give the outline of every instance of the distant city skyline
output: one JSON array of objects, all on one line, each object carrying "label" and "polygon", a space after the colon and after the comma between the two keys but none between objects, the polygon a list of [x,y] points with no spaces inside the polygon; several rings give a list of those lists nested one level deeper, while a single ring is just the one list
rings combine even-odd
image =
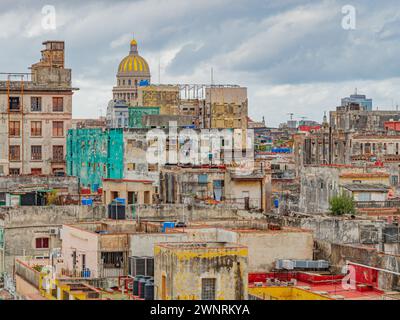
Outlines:
[{"label": "distant city skyline", "polygon": [[56,29],[43,28],[42,21],[46,11],[41,11],[48,3],[41,1],[30,2],[4,0],[0,17],[0,46],[7,49],[0,52],[0,72],[26,72],[28,67],[39,58],[38,53],[44,40],[64,40],[66,45],[66,67],[72,68],[73,86],[81,89],[73,95],[73,118],[84,118],[104,116],[116,81],[115,77],[119,63],[129,49],[129,43],[133,35],[139,43],[142,56],[148,61],[152,75],[152,82],[173,83],[211,83],[211,67],[215,84],[238,84],[248,88],[249,106],[249,116],[259,122],[264,115],[267,126],[276,126],[289,119],[288,113],[294,113],[294,118],[298,120],[302,117],[322,122],[323,114],[341,104],[341,99],[353,93],[354,88],[374,101],[374,109],[394,109],[400,101],[399,87],[400,53],[400,9],[396,0],[388,0],[383,3],[370,0],[352,2],[356,15],[355,29],[347,30],[341,25],[345,14],[341,11],[348,1],[332,0],[321,1],[293,0],[268,2],[256,1],[235,1],[221,0],[195,2],[174,0],[162,1],[86,1],[52,2],[56,15]]}]

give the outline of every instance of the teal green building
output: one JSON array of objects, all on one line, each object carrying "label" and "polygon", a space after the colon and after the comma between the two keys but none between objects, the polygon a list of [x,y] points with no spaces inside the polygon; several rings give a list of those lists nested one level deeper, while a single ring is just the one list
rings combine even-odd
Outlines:
[{"label": "teal green building", "polygon": [[123,160],[124,156],[123,133],[123,129],[110,129],[104,130],[100,128],[84,128],[82,129],[69,129],[67,137],[67,154],[66,158],[67,164],[67,175],[72,176],[77,176],[80,180],[80,186],[89,188],[93,191],[102,186],[102,178],[123,179]]},{"label": "teal green building", "polygon": [[144,115],[158,115],[160,112],[160,107],[129,107],[129,120],[128,125],[129,123],[129,128],[144,128],[142,121],[143,114]]}]

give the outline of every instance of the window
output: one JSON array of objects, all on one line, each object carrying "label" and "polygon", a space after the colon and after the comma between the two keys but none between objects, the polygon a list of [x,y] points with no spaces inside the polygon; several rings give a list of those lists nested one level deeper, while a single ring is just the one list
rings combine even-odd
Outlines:
[{"label": "window", "polygon": [[103,263],[103,267],[106,268],[123,268],[123,252],[101,252],[101,259]]},{"label": "window", "polygon": [[149,172],[153,172],[158,171],[158,164],[149,164],[148,166],[148,170]]},{"label": "window", "polygon": [[20,146],[10,146],[9,151],[9,160],[12,161],[20,161]]},{"label": "window", "polygon": [[128,205],[135,204],[137,203],[138,199],[138,193],[136,192],[128,192]]},{"label": "window", "polygon": [[35,161],[42,160],[42,147],[40,146],[31,146],[31,160]]},{"label": "window", "polygon": [[119,197],[119,195],[118,191],[111,191],[111,196],[112,200],[113,200]]},{"label": "window", "polygon": [[202,290],[201,294],[202,300],[215,300],[215,289],[216,279],[214,278],[203,278],[202,281]]},{"label": "window", "polygon": [[19,137],[20,135],[20,121],[10,121],[9,131],[9,135],[15,137]]},{"label": "window", "polygon": [[42,122],[40,121],[31,121],[31,136],[42,136]]},{"label": "window", "polygon": [[62,112],[63,110],[63,98],[61,97],[53,97],[53,112]]},{"label": "window", "polygon": [[150,204],[150,191],[144,191],[144,204]]},{"label": "window", "polygon": [[63,121],[53,121],[53,137],[60,137],[64,136]]},{"label": "window", "polygon": [[56,145],[54,146],[53,147],[53,160],[61,161],[64,160],[64,151],[63,146]]},{"label": "window", "polygon": [[128,163],[127,166],[127,170],[130,171],[135,171],[136,167],[136,164],[134,163]]},{"label": "window", "polygon": [[31,168],[31,175],[41,175],[42,173],[42,169],[40,168]]},{"label": "window", "polygon": [[42,111],[41,102],[41,97],[31,97],[31,111],[36,112],[38,112]]},{"label": "window", "polygon": [[36,249],[45,249],[49,248],[49,238],[45,237],[47,238],[36,238],[35,243],[36,241]]},{"label": "window", "polygon": [[12,111],[20,111],[20,101],[19,97],[9,97],[9,110]]},{"label": "window", "polygon": [[14,176],[16,176],[20,174],[20,169],[18,168],[10,168],[9,171],[9,175]]}]

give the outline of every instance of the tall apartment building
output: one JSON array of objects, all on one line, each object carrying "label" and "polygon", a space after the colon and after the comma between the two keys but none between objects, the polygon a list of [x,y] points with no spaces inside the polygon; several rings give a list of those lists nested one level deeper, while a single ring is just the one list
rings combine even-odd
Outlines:
[{"label": "tall apartment building", "polygon": [[64,68],[64,41],[47,41],[42,44],[46,47],[41,51],[42,56],[39,62],[31,65],[31,73],[1,74],[6,79],[0,82],[0,175],[26,175],[30,174],[61,175],[65,172],[66,139],[67,131],[71,128],[72,116],[72,96],[74,90],[71,86],[71,69]]}]

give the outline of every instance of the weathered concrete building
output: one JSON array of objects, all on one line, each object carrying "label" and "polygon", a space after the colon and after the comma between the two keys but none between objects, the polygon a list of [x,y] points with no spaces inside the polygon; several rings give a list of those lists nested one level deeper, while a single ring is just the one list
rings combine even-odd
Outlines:
[{"label": "weathered concrete building", "polygon": [[257,209],[265,212],[270,210],[271,190],[271,175],[269,170],[264,168],[256,169],[249,172],[242,172],[233,168],[222,166],[198,166],[194,167],[168,166],[161,169],[160,178],[160,198],[163,203],[184,203],[188,204],[196,202],[216,203],[220,202],[236,206],[245,209]]},{"label": "weathered concrete building", "polygon": [[396,121],[400,120],[400,111],[394,110],[379,110],[367,111],[358,104],[352,103],[345,106],[337,107],[335,111],[330,111],[330,125],[334,131],[335,130],[345,132],[356,132],[360,133],[365,132],[384,132],[385,128],[384,123],[388,121]]},{"label": "weathered concrete building", "polygon": [[247,88],[237,86],[227,87],[212,86],[206,89],[205,107],[202,111],[203,122],[204,128],[224,128],[247,129],[248,107]]},{"label": "weathered concrete building", "polygon": [[61,231],[61,250],[64,268],[63,273],[72,276],[79,277],[84,270],[90,270],[90,278],[108,278],[112,282],[117,280],[119,276],[124,276],[128,274],[129,238],[129,234],[136,232],[136,225],[135,221],[120,221],[116,220],[112,222],[94,222],[63,225]]},{"label": "weathered concrete building", "polygon": [[106,205],[110,204],[113,200],[117,198],[121,198],[126,199],[126,204],[129,205],[137,204],[142,205],[148,205],[152,204],[154,199],[155,193],[154,194],[155,188],[153,185],[153,181],[149,180],[139,180],[117,179],[103,179],[103,203]]},{"label": "weathered concrete building", "polygon": [[154,250],[155,277],[154,282],[156,300],[243,300],[247,299],[247,247],[236,244],[221,242],[197,242],[192,243],[168,243],[158,244]]},{"label": "weathered concrete building", "polygon": [[[211,220],[199,222],[193,222],[184,228],[176,228],[171,230],[167,233],[157,232],[158,230],[151,229],[146,233],[137,233],[130,236],[131,245],[130,248],[132,256],[153,256],[153,250],[157,243],[164,242],[188,242],[211,241],[237,243],[248,247],[248,268],[249,272],[268,272],[274,269],[276,259],[303,259],[305,260],[313,258],[313,237],[312,232],[296,228],[285,227],[274,230],[269,224],[259,220],[238,220],[230,219],[228,220]],[[157,223],[148,223],[154,226]]]},{"label": "weathered concrete building", "polygon": [[[362,166],[358,167],[349,165],[326,165],[324,166],[306,166],[302,169],[300,179],[301,183],[299,204],[300,212],[309,213],[326,213],[329,209],[329,200],[334,196],[340,194],[345,186],[350,188],[356,184],[359,188],[359,184],[363,184],[364,187],[374,185],[375,189],[381,185],[384,187],[389,187],[390,183],[389,179],[390,175],[384,168],[378,167],[369,167],[367,168]],[[358,201],[378,201],[377,198],[372,197],[371,192],[364,190],[364,194],[357,198]]]},{"label": "weathered concrete building", "polygon": [[10,273],[13,267],[15,258],[21,256],[36,258],[49,258],[52,253],[58,252],[61,247],[61,243],[59,231],[62,225],[66,223],[74,223],[78,221],[97,221],[106,217],[106,211],[104,207],[74,206],[45,206],[43,207],[0,208],[0,215],[4,217],[4,232],[5,260],[5,271]]},{"label": "weathered concrete building", "polygon": [[64,68],[64,41],[46,41],[40,62],[31,65],[32,74],[9,74],[6,81],[0,81],[0,174],[11,175],[36,174],[43,174],[48,175],[65,173],[66,133],[71,126],[72,112],[72,94],[75,89],[71,87],[71,69]]}]

